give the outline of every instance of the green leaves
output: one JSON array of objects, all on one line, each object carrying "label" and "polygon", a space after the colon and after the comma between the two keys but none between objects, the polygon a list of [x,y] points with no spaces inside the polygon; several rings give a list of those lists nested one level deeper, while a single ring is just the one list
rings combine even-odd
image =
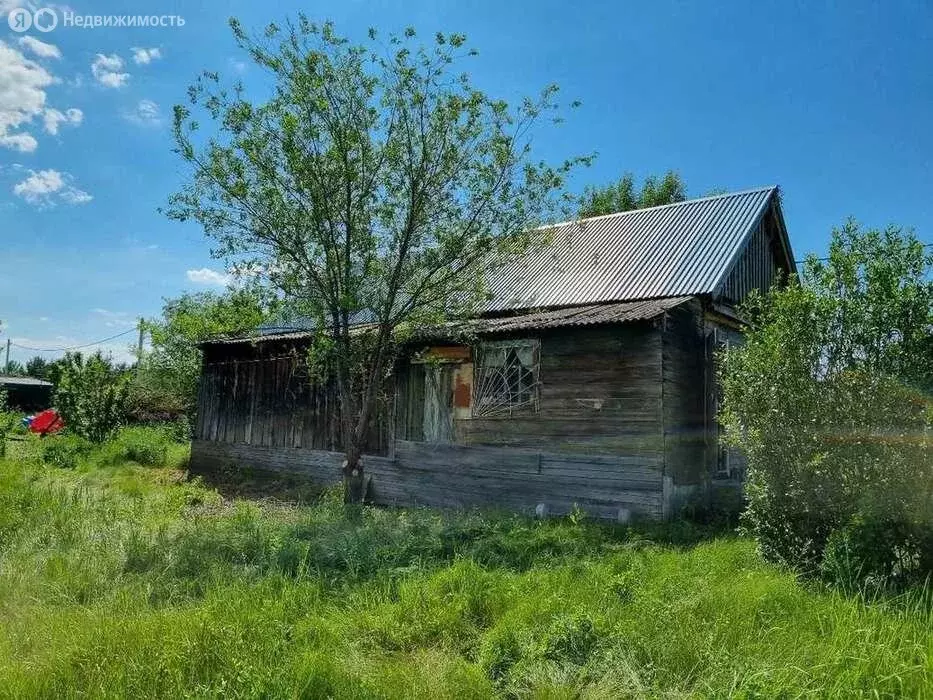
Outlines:
[{"label": "green leaves", "polygon": [[55,407],[63,419],[67,431],[95,443],[105,442],[124,422],[129,379],[125,372],[115,367],[99,353],[85,357],[80,353],[67,353],[61,364],[53,401]]},{"label": "green leaves", "polygon": [[[588,159],[571,157],[556,166],[531,159],[533,135],[558,109],[554,84],[514,107],[488,96],[454,65],[466,59],[463,34],[438,34],[426,45],[418,45],[413,27],[380,43],[371,29],[368,44],[356,46],[337,34],[330,22],[319,27],[301,15],[296,26],[275,27],[260,38],[249,37],[236,22],[230,23],[238,44],[273,76],[273,94],[264,104],[252,104],[205,76],[191,89],[192,111],[176,108],[175,148],[190,168],[189,181],[169,201],[168,216],[199,221],[217,245],[215,254],[228,262],[264,270],[263,282],[302,316],[320,320],[335,344],[336,373],[345,405],[356,405],[350,391],[369,398],[393,361],[392,333],[397,326],[469,312],[479,304],[484,270],[536,243],[528,232],[541,223],[567,215],[563,184],[567,173]],[[376,336],[361,354],[350,347],[349,324],[363,313],[374,321]],[[353,433],[364,433],[370,399],[363,399],[359,411],[345,412],[360,419]],[[196,118],[204,116],[212,126],[208,141],[196,132]]]},{"label": "green leaves", "polygon": [[[679,175],[673,171],[669,171],[660,179],[650,175],[644,179],[640,192],[636,193],[634,177],[631,173],[625,173],[618,183],[600,187],[587,187],[580,201],[578,216],[585,217],[603,215],[668,204],[683,201],[686,197],[685,187]],[[579,106],[578,101],[571,106]]]},{"label": "green leaves", "polygon": [[933,331],[933,261],[913,234],[892,227],[884,231],[864,230],[851,221],[834,231],[827,260],[807,259],[801,284],[795,281],[765,297],[752,296],[745,311],[755,323],[742,346],[725,353],[722,364],[724,406],[721,415],[729,443],[743,448],[749,462],[748,505],[745,521],[765,555],[810,573],[824,567],[824,547],[836,532],[858,519],[883,518],[909,531],[921,530],[933,534],[933,400],[931,394]]},{"label": "green leaves", "polygon": [[161,319],[146,322],[146,329],[151,339],[151,350],[142,360],[131,385],[129,412],[138,418],[184,414],[192,419],[196,406],[197,384],[201,362],[201,352],[196,343],[213,337],[250,331],[267,321],[275,306],[274,300],[264,298],[253,289],[233,289],[222,294],[207,293],[189,294],[165,301]]}]

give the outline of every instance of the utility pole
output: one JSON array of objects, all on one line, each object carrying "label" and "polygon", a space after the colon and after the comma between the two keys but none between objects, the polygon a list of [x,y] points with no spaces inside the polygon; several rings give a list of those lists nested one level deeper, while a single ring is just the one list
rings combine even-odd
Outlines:
[{"label": "utility pole", "polygon": [[139,372],[143,354],[144,330],[144,319],[139,316],[138,323],[138,333],[137,356],[137,363],[136,372],[138,375]]},{"label": "utility pole", "polygon": [[8,338],[6,344],[6,359],[4,367],[4,371],[8,373],[10,370],[10,362],[11,342],[11,338]]}]

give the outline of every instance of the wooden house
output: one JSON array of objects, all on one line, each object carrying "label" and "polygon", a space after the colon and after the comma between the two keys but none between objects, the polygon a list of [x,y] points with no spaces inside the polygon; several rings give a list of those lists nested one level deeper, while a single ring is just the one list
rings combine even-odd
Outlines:
[{"label": "wooden house", "polygon": [[[634,514],[657,518],[670,516],[691,493],[714,480],[741,477],[742,459],[719,447],[714,356],[718,347],[741,339],[742,324],[735,309],[753,289],[765,289],[796,272],[776,186],[557,224],[547,245],[488,275],[492,300],[481,317],[425,331],[396,368],[393,388],[373,428],[363,465],[371,479],[367,496],[375,503],[442,506],[496,506],[520,511],[558,514],[577,506],[598,517],[625,520]],[[341,459],[333,393],[308,381],[304,358],[313,332],[296,330],[205,342],[198,419],[190,464],[195,472],[237,467],[301,474],[324,483],[339,481]]]}]

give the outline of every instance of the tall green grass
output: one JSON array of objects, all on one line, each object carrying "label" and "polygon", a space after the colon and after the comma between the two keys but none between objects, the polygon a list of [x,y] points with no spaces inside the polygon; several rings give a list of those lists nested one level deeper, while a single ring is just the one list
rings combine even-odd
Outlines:
[{"label": "tall green grass", "polygon": [[751,542],[730,536],[711,538],[682,524],[624,529],[571,521],[537,522],[507,515],[438,513],[425,510],[367,509],[351,523],[333,495],[309,506],[227,501],[168,467],[149,467],[96,454],[73,470],[44,466],[27,452],[0,464],[0,693],[7,697],[451,697],[925,697],[933,686],[933,608],[922,593],[874,603],[799,584],[792,576],[760,562]]}]

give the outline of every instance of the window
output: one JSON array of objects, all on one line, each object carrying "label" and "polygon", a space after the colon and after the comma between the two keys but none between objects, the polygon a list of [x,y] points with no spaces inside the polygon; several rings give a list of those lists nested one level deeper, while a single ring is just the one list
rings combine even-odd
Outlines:
[{"label": "window", "polygon": [[507,416],[517,412],[538,412],[539,343],[536,339],[482,343],[477,349],[475,355],[473,411],[473,417],[492,417]]}]

